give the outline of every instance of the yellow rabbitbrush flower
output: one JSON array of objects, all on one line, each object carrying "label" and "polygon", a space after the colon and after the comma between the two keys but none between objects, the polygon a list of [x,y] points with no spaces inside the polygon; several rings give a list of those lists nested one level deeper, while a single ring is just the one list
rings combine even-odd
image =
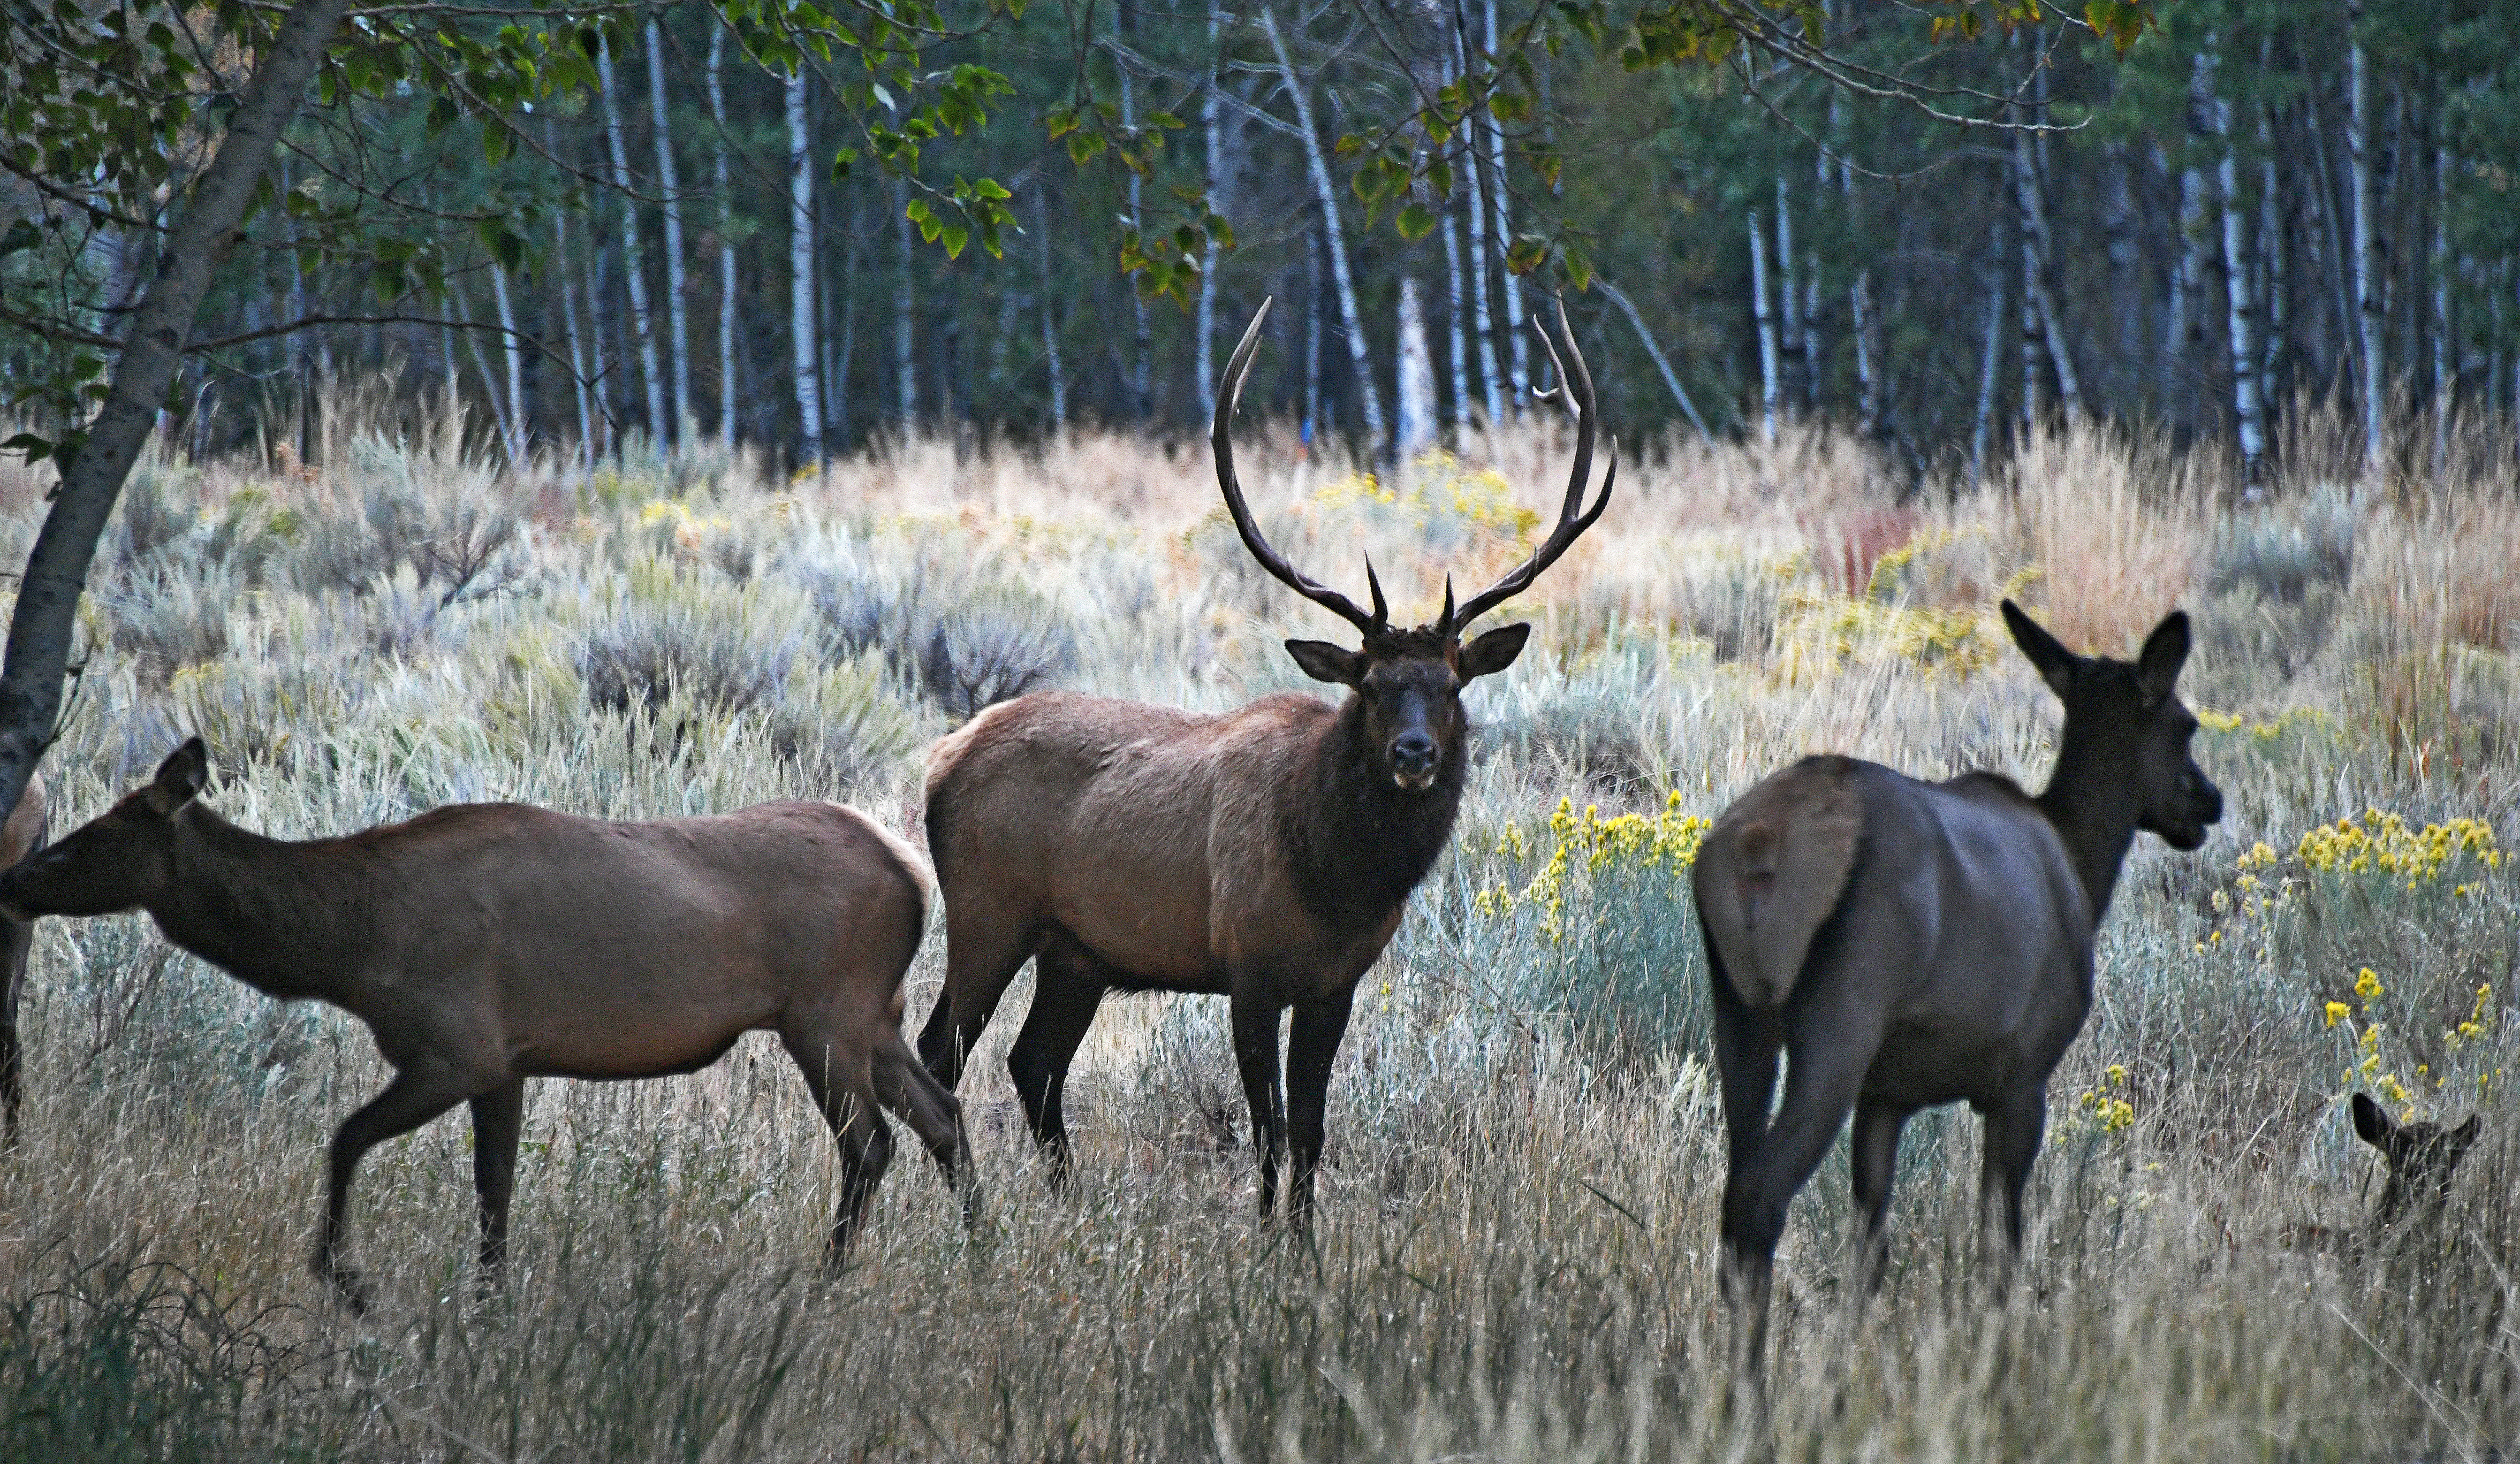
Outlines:
[{"label": "yellow rabbitbrush flower", "polygon": [[[1658,815],[1627,814],[1605,819],[1590,804],[1578,816],[1569,797],[1562,799],[1549,821],[1553,849],[1540,871],[1518,892],[1501,883],[1472,897],[1473,911],[1484,917],[1503,916],[1523,906],[1541,911],[1543,931],[1553,945],[1563,940],[1568,873],[1579,862],[1587,878],[1598,878],[1607,873],[1668,871],[1676,893],[1679,879],[1691,867],[1712,820],[1681,812],[1681,795],[1675,790]],[[1519,829],[1509,825],[1498,840],[1498,853],[1519,856],[1525,847]]]},{"label": "yellow rabbitbrush flower", "polygon": [[2408,827],[2401,816],[2374,808],[2366,811],[2360,821],[2344,819],[2312,829],[2300,839],[2296,853],[2304,866],[2320,873],[2380,874],[2406,881],[2410,889],[2439,878],[2444,868],[2456,861],[2471,860],[2489,869],[2498,869],[2503,862],[2491,826],[2481,821],[2457,817],[2445,823],[2427,823],[2419,832]]}]

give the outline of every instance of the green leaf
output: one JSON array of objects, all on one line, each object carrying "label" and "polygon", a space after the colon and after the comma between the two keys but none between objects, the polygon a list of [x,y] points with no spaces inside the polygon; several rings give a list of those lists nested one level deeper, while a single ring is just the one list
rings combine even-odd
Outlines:
[{"label": "green leaf", "polygon": [[40,242],[42,232],[31,220],[21,218],[14,221],[5,235],[0,235],[0,258],[30,248]]},{"label": "green leaf", "polygon": [[1412,203],[1401,210],[1395,222],[1397,231],[1404,240],[1414,241],[1422,238],[1432,230],[1436,222],[1436,215],[1432,209],[1422,203]]},{"label": "green leaf", "polygon": [[0,453],[21,453],[29,465],[42,461],[53,454],[54,446],[52,441],[34,433],[22,431],[0,442]]}]

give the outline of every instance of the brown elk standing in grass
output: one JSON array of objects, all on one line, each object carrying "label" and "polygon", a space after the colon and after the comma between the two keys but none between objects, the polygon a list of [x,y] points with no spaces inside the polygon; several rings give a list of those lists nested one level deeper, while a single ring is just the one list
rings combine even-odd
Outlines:
[{"label": "brown elk standing in grass", "polygon": [[315,1270],[362,1309],[366,1289],[339,1256],[352,1173],[365,1151],[469,1101],[474,1128],[473,1155],[484,1286],[501,1270],[526,1078],[634,1079],[685,1074],[712,1065],[748,1030],[778,1032],[841,1149],[842,1190],[828,1253],[837,1264],[890,1159],[891,1137],[878,1106],[899,1113],[974,1204],[958,1103],[916,1061],[901,1034],[902,980],[924,933],[928,880],[918,853],[855,810],[822,803],[775,803],[725,816],[618,823],[510,804],[455,806],[341,838],[283,843],[235,827],[196,800],[207,777],[206,749],[195,737],[166,759],[150,782],[36,857],[0,873],[0,910],[15,920],[145,909],[171,942],[279,999],[321,998],[363,1020],[396,1076],[336,1133]]},{"label": "brown elk standing in grass", "polygon": [[[1261,536],[1236,476],[1229,428],[1267,314],[1263,304],[1222,378],[1211,440],[1222,495],[1246,548],[1271,575],[1350,622],[1364,638],[1360,651],[1297,639],[1286,649],[1308,676],[1350,688],[1340,706],[1287,692],[1219,716],[1070,693],[1041,693],[999,704],[936,746],[926,768],[926,831],[946,905],[948,975],[919,1046],[932,1074],[952,1087],[1003,994],[1026,960],[1037,960],[1035,996],[1008,1062],[1032,1131],[1058,1178],[1068,1165],[1061,1102],[1066,1072],[1104,994],[1114,989],[1225,995],[1258,1154],[1262,1217],[1275,1208],[1281,1152],[1291,1146],[1290,1215],[1305,1220],[1323,1142],[1327,1087],[1357,984],[1398,929],[1407,898],[1447,843],[1465,781],[1467,726],[1461,695],[1469,680],[1505,670],[1522,649],[1530,627],[1512,624],[1462,643],[1466,625],[1528,586],[1602,513],[1615,477],[1615,460],[1590,511],[1583,509],[1597,432],[1594,389],[1570,333],[1558,377],[1578,422],[1573,468],[1557,525],[1525,562],[1456,608],[1451,594],[1433,625],[1395,629],[1370,566],[1371,613],[1292,568]],[[1294,1016],[1282,1088],[1278,1024],[1290,1005]]]},{"label": "brown elk standing in grass", "polygon": [[[1932,785],[1849,757],[1811,757],[1756,785],[1729,808],[1704,840],[1692,886],[1707,944],[1718,1061],[1731,1151],[1722,1219],[1727,1282],[1742,1310],[1744,1360],[1754,1369],[1763,1348],[1772,1261],[1790,1201],[1853,1113],[1852,1187],[1864,1286],[1878,1285],[1899,1134],[1921,1107],[1966,1100],[1985,1120],[1980,1192],[1990,1224],[2001,1223],[2007,1260],[2021,1245],[2023,1192],[2043,1136],[2048,1077],[2084,1023],[2092,998],[2094,934],[2137,830],[2152,830],[2181,851],[2198,848],[2222,813],[2222,796],[2189,756],[2196,721],[2174,692],[2190,642],[2186,616],[2174,612],[2150,634],[2136,663],[2074,655],[2008,600],[2002,609],[2015,642],[2066,706],[2054,775],[2036,799],[2000,775],[1976,773]],[[1782,1104],[1770,1116],[1779,1048],[1789,1055]]]},{"label": "brown elk standing in grass", "polygon": [[[0,914],[0,980],[6,980],[5,993],[0,993],[0,1125],[5,1125],[6,1144],[15,1147],[21,1120],[22,1082],[22,1051],[19,1032],[19,1015],[32,944],[33,923]],[[0,869],[18,863],[45,846],[48,829],[46,787],[40,775],[31,775],[20,802],[0,827]]]}]

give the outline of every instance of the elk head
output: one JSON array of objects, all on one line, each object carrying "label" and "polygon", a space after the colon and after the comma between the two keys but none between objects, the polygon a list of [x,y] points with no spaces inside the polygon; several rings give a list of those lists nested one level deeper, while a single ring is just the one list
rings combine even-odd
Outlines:
[{"label": "elk head", "polygon": [[2176,680],[2190,650],[2190,627],[2185,612],[2174,611],[2152,631],[2135,663],[2073,654],[2009,599],[2001,608],[2015,643],[2066,706],[2065,749],[2060,749],[2060,767],[2090,759],[2132,796],[2138,828],[2156,833],[2178,850],[2198,849],[2222,815],[2223,796],[2190,756],[2190,742],[2198,722],[2176,694]]},{"label": "elk head", "polygon": [[2353,1129],[2363,1141],[2380,1150],[2388,1165],[2388,1178],[2374,1212],[2375,1223],[2384,1226],[2401,1218],[2413,1205],[2437,1207],[2447,1204],[2454,1172],[2481,1132],[2481,1115],[2473,1115],[2454,1128],[2433,1123],[2396,1121],[2368,1094],[2357,1091],[2352,1098]]},{"label": "elk head", "polygon": [[1615,480],[1615,439],[1601,490],[1588,511],[1584,504],[1597,435],[1596,398],[1589,372],[1559,307],[1559,326],[1567,350],[1563,360],[1546,330],[1536,330],[1559,377],[1557,387],[1537,396],[1564,401],[1578,424],[1574,463],[1557,524],[1528,558],[1490,587],[1456,605],[1449,575],[1443,610],[1432,624],[1405,629],[1391,626],[1383,593],[1369,558],[1370,612],[1297,570],[1265,541],[1238,486],[1229,431],[1272,302],[1264,301],[1230,360],[1217,398],[1211,440],[1222,494],[1241,540],[1263,568],[1297,593],[1339,615],[1360,632],[1362,646],[1354,651],[1321,641],[1289,639],[1285,648],[1308,677],[1350,688],[1361,713],[1366,738],[1393,785],[1412,793],[1433,789],[1449,764],[1459,767],[1467,729],[1460,693],[1471,679],[1505,670],[1517,658],[1531,632],[1527,623],[1501,627],[1462,643],[1462,631],[1480,616],[1530,586],[1604,511]]},{"label": "elk head", "polygon": [[108,812],[0,874],[0,911],[22,921],[45,915],[93,916],[144,908],[169,888],[173,875],[176,821],[205,785],[208,759],[203,741],[196,735],[166,757],[149,783],[118,800]]}]

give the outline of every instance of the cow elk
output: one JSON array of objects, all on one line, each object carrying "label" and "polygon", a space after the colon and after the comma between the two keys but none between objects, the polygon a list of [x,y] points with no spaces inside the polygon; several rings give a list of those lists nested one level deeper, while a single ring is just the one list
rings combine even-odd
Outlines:
[{"label": "cow elk", "polygon": [[[22,1057],[18,1020],[31,949],[33,930],[31,922],[0,915],[0,980],[5,980],[5,993],[0,993],[0,1126],[5,1126],[6,1144],[15,1147],[20,1130],[22,1084]],[[0,869],[18,863],[45,847],[48,829],[46,785],[40,775],[30,775],[21,800],[0,828]]]},{"label": "cow elk", "polygon": [[[1810,757],[1764,780],[1732,804],[1709,833],[1691,878],[1708,953],[1718,1062],[1731,1151],[1721,1218],[1726,1269],[1750,1368],[1762,1353],[1772,1263],[1789,1203],[1853,1114],[1852,1174],[1858,1255],[1866,1290],[1877,1285],[1886,1253],[1885,1225],[1902,1126],[1920,1108],[1966,1100],[1985,1120],[1980,1198],[1989,1225],[2001,1224],[2007,1263],[2021,1243],[2023,1192],[2043,1136],[2048,1077],[2086,1020],[2092,998],[2093,937],[2137,830],[2150,830],[2183,852],[2199,847],[2222,813],[2221,795],[2189,756],[2195,720],[2174,691],[2190,643],[2186,616],[2174,612],[2150,634],[2136,663],[2074,655],[2008,600],[2002,609],[2013,639],[2065,707],[2054,776],[2036,799],[2003,776],[1979,772],[1932,784],[1847,757]],[[1789,1055],[1782,1102],[1770,1117],[1779,1048]]]},{"label": "cow elk", "polygon": [[2437,1226],[2449,1201],[2454,1172],[2481,1133],[2481,1115],[2472,1114],[2457,1126],[2395,1120],[2368,1094],[2357,1091],[2350,1102],[2356,1135],[2380,1152],[2387,1164],[2387,1179],[2372,1210],[2367,1234],[2373,1240],[2404,1223],[2414,1222]]},{"label": "cow elk", "polygon": [[284,843],[235,827],[198,801],[209,771],[203,743],[194,737],[163,761],[152,781],[37,856],[0,874],[0,911],[17,920],[146,910],[169,940],[275,998],[327,1000],[364,1021],[396,1076],[336,1132],[315,1269],[359,1309],[367,1291],[340,1256],[352,1172],[368,1149],[470,1102],[484,1287],[502,1268],[526,1078],[636,1079],[692,1073],[716,1062],[747,1030],[777,1031],[839,1143],[843,1184],[828,1252],[835,1265],[864,1218],[892,1149],[879,1106],[901,1115],[973,1205],[958,1103],[921,1068],[901,1036],[902,979],[922,940],[930,891],[917,852],[855,810],[821,803],[774,803],[724,816],[617,823],[512,804],[455,806],[340,838]]},{"label": "cow elk", "polygon": [[[1283,692],[1217,716],[1060,691],[1032,694],[992,707],[932,750],[925,777],[927,835],[946,908],[948,973],[919,1048],[933,1075],[952,1087],[1005,991],[1027,960],[1036,961],[1035,993],[1008,1062],[1031,1130],[1057,1180],[1068,1168],[1062,1098],[1067,1068],[1107,991],[1225,995],[1258,1159],[1260,1214],[1275,1210],[1281,1155],[1291,1147],[1290,1218],[1308,1220],[1329,1078],[1357,984],[1397,931],[1407,900],[1448,841],[1465,782],[1467,726],[1461,693],[1471,679],[1504,671],[1521,651],[1530,628],[1517,623],[1462,641],[1467,625],[1527,587],[1600,516],[1615,481],[1615,446],[1598,500],[1584,509],[1598,427],[1594,389],[1570,333],[1556,390],[1577,420],[1573,466],[1556,526],[1521,565],[1456,607],[1450,591],[1433,624],[1395,628],[1370,563],[1371,612],[1297,571],[1264,540],[1237,478],[1229,428],[1269,309],[1264,303],[1231,359],[1222,380],[1210,438],[1222,496],[1245,547],[1268,573],[1356,627],[1361,649],[1291,639],[1285,648],[1308,676],[1349,689],[1340,705]],[[1280,1074],[1279,1020],[1294,1011],[1284,1075]]]}]

